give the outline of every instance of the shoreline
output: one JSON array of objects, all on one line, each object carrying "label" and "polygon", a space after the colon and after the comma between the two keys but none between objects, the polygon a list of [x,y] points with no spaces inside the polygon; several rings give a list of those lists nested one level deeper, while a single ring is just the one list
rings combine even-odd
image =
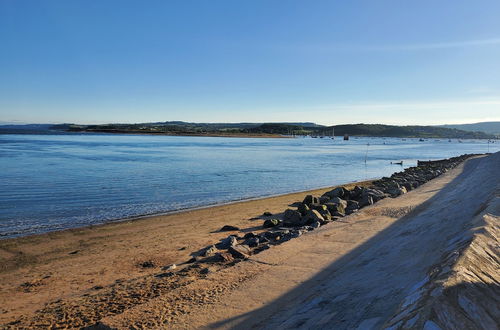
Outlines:
[{"label": "shoreline", "polygon": [[[0,325],[26,315],[31,315],[53,301],[91,294],[107,287],[138,278],[149,277],[166,265],[183,263],[191,258],[193,251],[197,251],[227,236],[229,232],[220,232],[219,229],[225,225],[238,226],[243,234],[250,231],[261,232],[264,219],[263,212],[269,212],[278,215],[295,202],[303,199],[306,194],[320,195],[340,185],[318,189],[296,192],[269,197],[264,197],[193,209],[179,211],[165,215],[148,216],[101,224],[4,239],[0,240]],[[357,181],[342,186],[369,185],[373,181]],[[154,267],[144,267],[150,262]]]},{"label": "shoreline", "polygon": [[33,233],[24,235],[20,234],[16,236],[0,236],[0,243],[3,241],[42,235],[72,230],[76,230],[101,226],[105,226],[109,224],[113,224],[132,221],[146,220],[150,218],[169,216],[183,213],[230,205],[240,203],[263,200],[271,198],[284,197],[290,195],[303,194],[305,195],[324,190],[330,190],[339,186],[362,185],[368,184],[379,178],[371,178],[371,179],[360,181],[354,181],[341,183],[331,186],[320,187],[307,190],[302,190],[254,197],[220,202],[204,205],[194,207],[190,207],[150,214],[136,215],[114,219],[106,220],[97,223],[59,229],[46,231],[38,233]]}]

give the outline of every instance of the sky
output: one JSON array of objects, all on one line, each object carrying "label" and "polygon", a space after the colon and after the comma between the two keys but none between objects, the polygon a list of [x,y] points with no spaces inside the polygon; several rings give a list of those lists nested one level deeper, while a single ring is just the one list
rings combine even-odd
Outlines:
[{"label": "sky", "polygon": [[312,122],[328,125],[355,123],[374,123],[408,125],[425,125],[500,121],[500,1],[436,0],[407,1],[399,0],[336,1],[250,0],[246,1],[222,0],[141,1],[85,0],[0,0],[0,123],[124,123],[180,120],[194,122]]}]

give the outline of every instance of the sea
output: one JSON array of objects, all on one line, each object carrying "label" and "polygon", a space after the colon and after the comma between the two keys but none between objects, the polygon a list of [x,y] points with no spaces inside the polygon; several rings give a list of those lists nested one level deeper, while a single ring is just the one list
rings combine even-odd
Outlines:
[{"label": "sea", "polygon": [[[24,135],[7,134],[0,136],[0,239],[29,235],[187,209],[301,191],[387,176],[410,166],[415,166],[418,160],[431,160],[447,158],[464,154],[494,152],[500,151],[500,142],[490,143],[486,140],[417,139],[352,137],[346,142],[340,137],[313,138],[309,137],[279,138],[178,137],[170,136],[95,134]],[[403,165],[390,164],[402,161]]]}]

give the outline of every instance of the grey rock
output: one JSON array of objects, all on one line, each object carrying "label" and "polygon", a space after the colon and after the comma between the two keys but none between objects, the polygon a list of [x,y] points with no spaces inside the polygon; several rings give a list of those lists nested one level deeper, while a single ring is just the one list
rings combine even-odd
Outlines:
[{"label": "grey rock", "polygon": [[204,250],[202,254],[205,258],[206,257],[212,256],[219,252],[219,250],[213,245],[211,245]]},{"label": "grey rock", "polygon": [[305,223],[309,224],[315,222],[323,222],[324,220],[324,219],[320,213],[316,210],[310,210],[306,215],[304,218],[305,218]]},{"label": "grey rock", "polygon": [[240,244],[238,245],[236,245],[229,248],[228,251],[234,258],[243,259],[247,259],[251,254],[251,250],[249,246],[248,245]]},{"label": "grey rock", "polygon": [[237,239],[235,236],[231,235],[226,238],[221,240],[220,243],[216,244],[216,247],[220,249],[227,249],[237,244]]}]

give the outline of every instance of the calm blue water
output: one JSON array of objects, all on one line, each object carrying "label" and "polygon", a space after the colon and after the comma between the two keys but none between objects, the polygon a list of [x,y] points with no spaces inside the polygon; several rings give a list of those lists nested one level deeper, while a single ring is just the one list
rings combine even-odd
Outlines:
[{"label": "calm blue water", "polygon": [[[390,161],[404,160],[405,166],[415,165],[417,159],[440,159],[467,153],[484,153],[489,149],[486,141],[466,141],[462,143],[430,140],[423,142],[413,139],[353,138],[349,141],[305,138],[289,139],[260,139],[111,135],[0,135],[0,237],[10,237],[99,223],[134,216],[157,213],[249,198],[299,191],[389,175],[402,169],[398,165],[390,165]],[[491,152],[500,151],[500,142],[489,146]]]}]

